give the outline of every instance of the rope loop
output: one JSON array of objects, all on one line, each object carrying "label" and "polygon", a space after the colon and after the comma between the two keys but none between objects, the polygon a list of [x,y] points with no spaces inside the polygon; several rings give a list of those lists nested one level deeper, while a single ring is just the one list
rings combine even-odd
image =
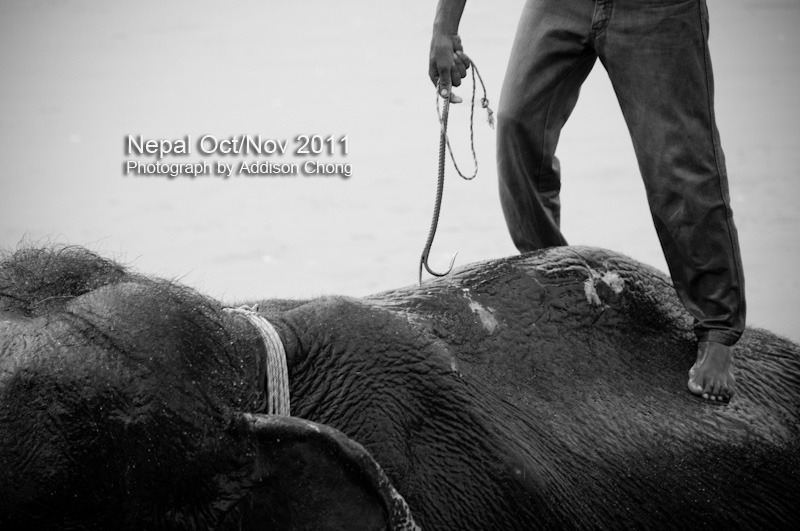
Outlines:
[{"label": "rope loop", "polygon": [[[482,87],[483,96],[480,100],[481,107],[487,111],[487,123],[494,129],[494,111],[490,108],[485,85],[481,75],[474,62],[471,61],[472,87],[472,91],[470,109],[470,121],[469,125],[470,137],[470,146],[473,162],[473,170],[470,175],[465,175],[461,170],[456,161],[447,132],[447,123],[440,108],[440,99],[443,99],[437,89],[436,106],[442,133],[445,139],[446,146],[453,164],[459,176],[466,180],[472,180],[477,176],[478,168],[478,164],[474,141],[474,115],[477,89],[476,76]],[[449,99],[444,103],[449,104]]]}]

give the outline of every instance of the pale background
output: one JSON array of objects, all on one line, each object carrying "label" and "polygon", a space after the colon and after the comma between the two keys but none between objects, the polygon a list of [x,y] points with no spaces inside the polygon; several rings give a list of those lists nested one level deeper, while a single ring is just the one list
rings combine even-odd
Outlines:
[{"label": "pale background", "polygon": [[[305,297],[335,293],[359,296],[416,282],[418,260],[429,226],[435,188],[438,134],[433,89],[427,78],[427,55],[435,1],[382,2],[373,0],[212,1],[83,1],[3,0],[0,13],[0,248],[13,249],[22,241],[84,245],[148,273],[177,279],[226,302],[261,297]],[[800,165],[800,0],[710,0],[712,57],[716,76],[718,123],[727,157],[733,206],[740,235],[747,281],[750,322],[800,340],[798,172]],[[611,248],[666,270],[651,222],[630,141],[604,70],[598,63],[564,132],[559,150],[564,174],[562,227],[570,242]],[[187,134],[225,136],[246,133],[283,140],[300,134],[349,135],[351,179],[170,179],[122,177],[123,140],[128,133],[170,139]],[[480,118],[475,132],[481,171],[476,181],[463,183],[449,170],[439,234],[432,250],[432,265],[441,270],[458,249],[457,265],[516,253],[506,232],[497,196],[493,133]],[[460,28],[465,46],[484,76],[492,102],[496,105],[522,0],[470,1]],[[451,128],[458,157],[468,166],[466,106],[454,110]]]}]

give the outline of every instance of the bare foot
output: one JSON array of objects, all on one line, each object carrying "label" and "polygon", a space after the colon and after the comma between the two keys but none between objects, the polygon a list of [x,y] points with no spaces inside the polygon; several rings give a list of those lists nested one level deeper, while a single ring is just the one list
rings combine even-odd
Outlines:
[{"label": "bare foot", "polygon": [[735,379],[733,375],[733,354],[731,348],[723,344],[711,341],[703,341],[698,344],[697,360],[689,372],[688,388],[694,394],[710,400],[729,401],[735,392]]}]

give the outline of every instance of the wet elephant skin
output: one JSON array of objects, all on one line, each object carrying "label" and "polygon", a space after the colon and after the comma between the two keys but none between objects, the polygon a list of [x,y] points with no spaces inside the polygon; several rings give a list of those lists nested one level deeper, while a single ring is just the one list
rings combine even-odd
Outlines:
[{"label": "wet elephant skin", "polygon": [[305,301],[259,300],[259,311],[277,327],[287,353],[293,420],[274,419],[264,413],[264,349],[253,326],[222,311],[221,304],[177,284],[145,277],[80,249],[27,249],[5,257],[0,268],[0,529],[258,529],[307,528],[412,529],[411,516],[422,529],[683,528],[715,525],[727,528],[797,528],[800,485],[800,347],[766,331],[750,328],[735,349],[738,392],[728,405],[704,402],[686,391],[687,372],[695,357],[691,324],[666,276],[623,256],[599,249],[570,247],[470,265],[445,278],[360,299],[328,297]]}]

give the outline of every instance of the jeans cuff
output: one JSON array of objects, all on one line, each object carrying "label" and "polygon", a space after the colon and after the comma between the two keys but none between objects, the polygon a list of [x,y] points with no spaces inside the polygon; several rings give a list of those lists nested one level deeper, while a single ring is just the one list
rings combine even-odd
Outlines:
[{"label": "jeans cuff", "polygon": [[721,330],[713,329],[709,330],[696,331],[696,336],[699,342],[702,341],[711,341],[720,343],[727,346],[733,346],[740,338],[743,333],[731,330]]}]

